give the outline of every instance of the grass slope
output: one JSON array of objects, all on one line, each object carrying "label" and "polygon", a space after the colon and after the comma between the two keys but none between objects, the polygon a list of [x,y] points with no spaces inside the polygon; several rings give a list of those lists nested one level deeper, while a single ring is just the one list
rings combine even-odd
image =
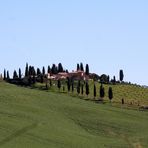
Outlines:
[{"label": "grass slope", "polygon": [[125,148],[135,148],[148,147],[148,112],[142,112],[134,110],[129,110],[113,107],[111,105],[107,105],[97,104],[93,102],[87,101],[82,100],[75,97],[71,97],[65,94],[48,92],[24,88],[19,87],[1,82],[0,83],[0,147],[7,148],[39,148],[43,147],[44,148],[48,147],[55,148],[74,148],[78,147],[83,148],[104,148],[102,147]]},{"label": "grass slope", "polygon": [[[121,105],[121,99],[124,98],[126,104],[131,104],[131,102],[134,106],[141,105],[148,105],[148,88],[141,87],[136,85],[125,84],[121,84],[111,85],[106,84],[105,86],[104,84],[105,92],[105,99],[106,101],[110,100],[108,98],[108,88],[111,86],[113,90],[114,97],[113,99],[113,103],[120,103]],[[99,91],[100,85],[98,82],[96,86]],[[93,83],[90,83],[91,89],[93,90]],[[92,90],[91,93],[93,96],[93,92]]]},{"label": "grass slope", "polygon": [[[148,88],[146,88],[136,85],[126,84],[122,83],[124,84],[118,84],[114,85],[106,84],[103,85],[105,89],[105,99],[104,97],[105,102],[109,102],[108,95],[108,90],[110,86],[112,87],[113,91],[113,96],[114,96],[112,101],[113,105],[117,105],[117,106],[121,104],[121,100],[123,97],[126,105],[131,105],[132,103],[132,107],[137,108],[142,105],[148,105]],[[90,91],[89,97],[87,97],[91,100],[93,99],[93,95],[94,83],[93,81],[89,81]],[[59,91],[56,85],[57,85],[57,82],[53,82],[55,85],[50,88],[49,86],[49,90],[51,91],[57,92]],[[99,97],[100,85],[102,85],[98,82],[95,82],[97,91],[97,95],[96,99],[100,98]],[[45,84],[38,83],[34,85],[38,88],[41,87],[43,87],[45,88]],[[77,95],[77,89],[76,91],[77,85],[77,81],[75,84],[75,89],[73,94],[71,95]],[[67,86],[65,82],[63,80],[62,85],[66,86],[65,87],[65,92],[67,92]],[[85,93],[85,86],[84,88],[84,95]],[[87,96],[83,95],[85,99],[85,97]],[[61,91],[62,93],[62,89],[61,87]],[[81,94],[80,96],[82,96]]]}]

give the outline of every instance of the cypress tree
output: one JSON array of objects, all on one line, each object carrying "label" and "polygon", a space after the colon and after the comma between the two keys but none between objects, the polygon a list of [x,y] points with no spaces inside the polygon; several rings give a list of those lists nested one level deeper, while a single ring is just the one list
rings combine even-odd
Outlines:
[{"label": "cypress tree", "polygon": [[21,73],[21,69],[19,67],[19,79],[21,79],[22,74]]},{"label": "cypress tree", "polygon": [[123,70],[120,70],[119,73],[119,77],[121,82],[122,82],[124,77]]},{"label": "cypress tree", "polygon": [[70,86],[71,88],[70,84],[70,80],[71,79],[67,78],[67,88],[69,93],[70,91]]},{"label": "cypress tree", "polygon": [[8,70],[7,72],[7,80],[9,80],[10,79],[9,72]]},{"label": "cypress tree", "polygon": [[13,79],[17,79],[18,77],[16,70],[14,70],[13,77]]},{"label": "cypress tree", "polygon": [[84,63],[80,63],[80,70],[83,71],[84,71],[83,64]]},{"label": "cypress tree", "polygon": [[35,75],[36,77],[36,72],[34,67],[32,65],[31,75],[33,76],[32,81],[33,85],[34,84],[36,83],[36,79]]},{"label": "cypress tree", "polygon": [[90,65],[86,64],[86,72],[85,70],[86,75],[89,75],[89,66]]},{"label": "cypress tree", "polygon": [[25,77],[28,77],[29,75],[28,63],[26,63],[25,73]]},{"label": "cypress tree", "polygon": [[74,82],[72,80],[72,94],[74,91]]},{"label": "cypress tree", "polygon": [[122,97],[122,106],[124,103],[124,99]]},{"label": "cypress tree", "polygon": [[45,67],[43,65],[42,73],[44,77],[45,74]]},{"label": "cypress tree", "polygon": [[100,90],[100,98],[104,98],[105,94],[105,91],[103,85],[101,83]]},{"label": "cypress tree", "polygon": [[77,65],[77,71],[81,70],[80,69],[80,65],[78,63]]},{"label": "cypress tree", "polygon": [[6,80],[6,70],[4,68],[4,75],[3,80]]},{"label": "cypress tree", "polygon": [[61,63],[59,63],[58,66],[58,73],[61,72],[63,72],[63,67]]},{"label": "cypress tree", "polygon": [[28,71],[30,77],[32,74],[32,68],[33,67],[29,66],[29,73]]},{"label": "cypress tree", "polygon": [[77,93],[80,94],[80,81],[79,79],[77,86]]},{"label": "cypress tree", "polygon": [[62,81],[58,80],[58,84],[59,92],[61,87],[61,82]]},{"label": "cypress tree", "polygon": [[81,88],[81,93],[83,96],[84,92],[84,85],[82,83]]},{"label": "cypress tree", "polygon": [[49,65],[48,68],[48,72],[47,70],[48,74],[51,73],[51,69]]},{"label": "cypress tree", "polygon": [[57,74],[58,72],[57,66],[54,64],[53,63],[51,70],[52,74]]},{"label": "cypress tree", "polygon": [[37,75],[36,74],[34,67],[35,66],[29,66],[29,76]]},{"label": "cypress tree", "polygon": [[37,76],[41,75],[41,72],[39,68],[37,68]]},{"label": "cypress tree", "polygon": [[88,97],[89,93],[89,85],[87,81],[85,87],[86,85],[86,94]]},{"label": "cypress tree", "polygon": [[34,67],[32,67],[32,74],[35,78],[36,75],[36,72]]},{"label": "cypress tree", "polygon": [[113,94],[112,87],[109,87],[108,94],[109,100],[111,101],[113,97]]}]

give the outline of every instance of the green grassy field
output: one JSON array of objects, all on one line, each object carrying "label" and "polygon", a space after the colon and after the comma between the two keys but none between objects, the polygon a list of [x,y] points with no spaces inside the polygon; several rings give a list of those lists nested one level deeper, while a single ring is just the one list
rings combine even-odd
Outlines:
[{"label": "green grassy field", "polygon": [[148,112],[120,108],[114,107],[110,104],[98,104],[91,101],[86,101],[82,99],[75,97],[68,96],[67,94],[42,91],[36,89],[32,89],[21,87],[14,86],[6,83],[0,82],[0,147],[5,148],[55,148],[98,148],[133,148],[148,148]]}]

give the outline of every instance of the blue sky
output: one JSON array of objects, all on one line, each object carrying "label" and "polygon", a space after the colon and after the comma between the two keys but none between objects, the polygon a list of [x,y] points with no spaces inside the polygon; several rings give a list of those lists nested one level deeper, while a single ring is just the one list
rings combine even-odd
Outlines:
[{"label": "blue sky", "polygon": [[90,71],[98,73],[99,75],[103,73],[109,74],[111,77],[115,75],[118,78],[119,69],[124,69],[125,80],[144,85],[144,84],[148,85],[148,78],[147,80],[148,70],[147,66],[148,62],[147,58],[148,56],[148,0],[70,0],[16,0],[1,0],[0,3],[0,71],[2,74],[4,68],[8,69],[12,73],[14,69],[18,70],[19,67],[24,68],[26,62],[36,67],[40,67],[50,65],[61,62],[63,66],[71,70],[75,69],[78,62],[88,63],[90,67]]}]

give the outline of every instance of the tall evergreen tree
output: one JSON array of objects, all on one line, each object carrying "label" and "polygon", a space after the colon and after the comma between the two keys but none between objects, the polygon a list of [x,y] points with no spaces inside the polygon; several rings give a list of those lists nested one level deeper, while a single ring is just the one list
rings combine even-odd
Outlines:
[{"label": "tall evergreen tree", "polygon": [[7,80],[9,80],[10,79],[9,72],[8,70],[7,72]]},{"label": "tall evergreen tree", "polygon": [[77,86],[77,93],[80,94],[80,81],[79,79]]},{"label": "tall evergreen tree", "polygon": [[41,75],[41,71],[38,67],[37,70],[37,76]]},{"label": "tall evergreen tree", "polygon": [[89,93],[89,85],[87,81],[85,87],[86,85],[86,94],[88,97]]},{"label": "tall evergreen tree", "polygon": [[84,85],[82,83],[81,88],[81,93],[83,96],[84,92]]},{"label": "tall evergreen tree", "polygon": [[80,69],[80,65],[78,63],[77,65],[77,71],[81,70]]},{"label": "tall evergreen tree", "polygon": [[58,80],[58,84],[59,92],[61,87],[61,82],[62,81]]},{"label": "tall evergreen tree", "polygon": [[70,86],[71,88],[70,80],[71,79],[67,78],[67,88],[69,93],[70,91]]},{"label": "tall evergreen tree", "polygon": [[4,68],[4,75],[3,80],[6,80],[6,70]]},{"label": "tall evergreen tree", "polygon": [[18,78],[18,74],[17,74],[16,70],[14,70],[13,77],[13,79],[17,79]]},{"label": "tall evergreen tree", "polygon": [[59,63],[58,66],[58,73],[61,72],[63,72],[63,67],[61,63]]},{"label": "tall evergreen tree", "polygon": [[19,67],[19,78],[20,80],[22,76],[21,72],[21,69]]},{"label": "tall evergreen tree", "polygon": [[113,97],[113,94],[112,87],[109,87],[108,94],[108,96],[110,100],[111,101]]},{"label": "tall evergreen tree", "polygon": [[123,70],[120,70],[119,73],[120,81],[122,82],[124,77]]},{"label": "tall evergreen tree", "polygon": [[86,72],[85,70],[86,75],[89,75],[89,66],[90,65],[86,64]]},{"label": "tall evergreen tree", "polygon": [[80,70],[83,71],[84,71],[83,63],[80,63]]},{"label": "tall evergreen tree", "polygon": [[54,64],[53,63],[51,70],[52,74],[57,74],[58,72],[57,66]]},{"label": "tall evergreen tree", "polygon": [[33,76],[34,71],[34,67],[33,66],[29,66],[29,76]]},{"label": "tall evergreen tree", "polygon": [[43,77],[45,74],[45,67],[43,66],[42,71]]},{"label": "tall evergreen tree", "polygon": [[105,94],[105,91],[103,85],[101,83],[100,90],[100,98],[104,98]]},{"label": "tall evergreen tree", "polygon": [[96,85],[94,83],[94,98],[96,98]]},{"label": "tall evergreen tree", "polygon": [[35,69],[33,65],[32,70],[32,75],[35,77],[37,74]]},{"label": "tall evergreen tree", "polygon": [[32,74],[32,68],[33,67],[29,66],[29,76],[33,75]]},{"label": "tall evergreen tree", "polygon": [[48,71],[46,72],[51,73],[51,69],[49,65],[48,67]]},{"label": "tall evergreen tree", "polygon": [[72,81],[72,94],[74,91],[74,81]]},{"label": "tall evergreen tree", "polygon": [[28,77],[29,76],[29,72],[28,63],[26,63],[25,73],[25,77]]}]

